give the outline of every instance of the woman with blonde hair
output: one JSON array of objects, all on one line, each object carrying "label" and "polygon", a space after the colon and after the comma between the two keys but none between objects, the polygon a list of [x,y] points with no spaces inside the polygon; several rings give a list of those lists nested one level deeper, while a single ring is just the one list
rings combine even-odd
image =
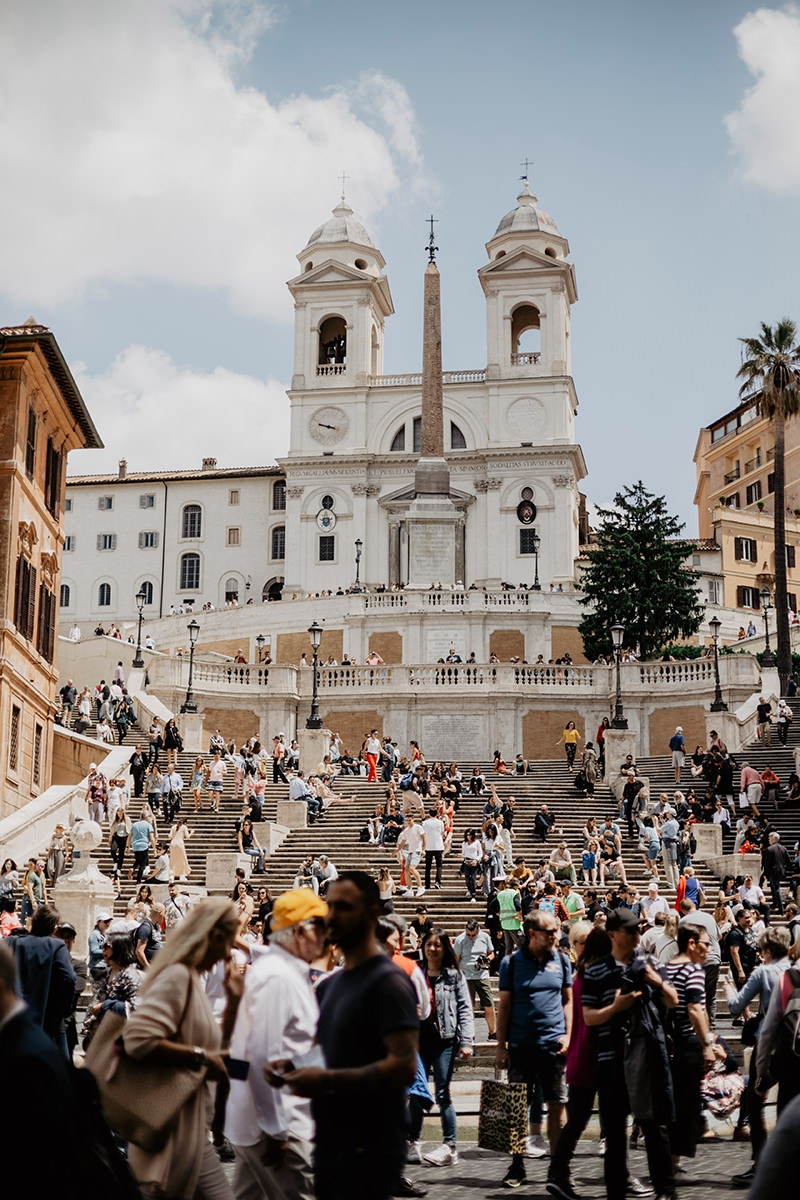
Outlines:
[{"label": "woman with blonde hair", "polygon": [[[243,985],[243,976],[230,968],[230,954],[239,929],[239,916],[233,904],[225,898],[212,898],[193,907],[183,922],[171,931],[169,939],[146,974],[139,993],[139,1005],[128,1021],[122,1037],[126,1054],[131,1058],[174,1067],[176,1071],[192,1071],[206,1067],[205,1081],[183,1107],[163,1149],[151,1153],[129,1144],[129,1163],[144,1190],[176,1200],[192,1200],[196,1197],[230,1200],[233,1195],[209,1136],[213,1107],[209,1083],[227,1080],[222,1050],[232,1028]],[[228,1003],[221,1030],[204,990],[201,975],[221,961],[228,963],[224,980]]]},{"label": "woman with blonde hair", "polygon": [[207,783],[208,777],[208,769],[201,754],[196,757],[190,784],[190,787],[192,791],[194,800],[195,811],[199,811],[202,807],[202,792]]}]

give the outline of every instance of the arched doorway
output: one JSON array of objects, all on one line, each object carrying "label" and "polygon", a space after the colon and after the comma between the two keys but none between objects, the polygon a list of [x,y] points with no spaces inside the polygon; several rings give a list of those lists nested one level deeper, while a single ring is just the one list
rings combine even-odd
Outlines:
[{"label": "arched doorway", "polygon": [[273,601],[279,601],[282,597],[282,590],[284,581],[282,577],[273,577],[266,582],[262,589],[262,602]]}]

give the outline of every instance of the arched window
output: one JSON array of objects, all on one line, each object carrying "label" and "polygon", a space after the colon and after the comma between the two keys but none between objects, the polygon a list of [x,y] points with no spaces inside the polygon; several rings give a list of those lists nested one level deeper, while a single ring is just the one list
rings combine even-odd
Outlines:
[{"label": "arched window", "polygon": [[523,304],[516,308],[512,314],[511,333],[511,346],[512,364],[516,356],[522,355],[539,354],[541,347],[540,312],[533,304]]},{"label": "arched window", "polygon": [[145,606],[149,606],[153,604],[153,600],[154,590],[152,581],[147,580],[142,583],[140,591],[144,593],[145,598],[144,603]]},{"label": "arched window", "polygon": [[450,444],[452,450],[465,449],[467,448],[466,440],[462,431],[458,425],[451,421],[450,426]]},{"label": "arched window", "polygon": [[273,504],[273,509],[277,511],[284,511],[286,508],[286,479],[277,479],[273,485],[273,492],[272,496]]},{"label": "arched window", "polygon": [[239,597],[239,585],[238,580],[234,577],[230,577],[226,580],[225,587],[225,603],[235,601],[238,603]]},{"label": "arched window", "polygon": [[342,316],[330,316],[322,323],[319,330],[319,352],[318,361],[319,365],[328,364],[345,364],[347,351],[346,338],[346,324]]},{"label": "arched window", "polygon": [[183,507],[182,522],[182,538],[200,538],[202,530],[202,511],[200,505],[190,504]]},{"label": "arched window", "polygon": [[403,425],[397,430],[390,447],[390,451],[405,451],[405,425]]},{"label": "arched window", "polygon": [[180,565],[180,591],[200,589],[200,556],[195,553],[186,553],[181,556]]},{"label": "arched window", "polygon": [[98,605],[101,607],[111,606],[112,594],[110,583],[103,583],[99,585],[98,594]]},{"label": "arched window", "polygon": [[272,530],[271,541],[271,558],[274,560],[285,560],[285,526],[277,526]]},{"label": "arched window", "polygon": [[67,584],[61,584],[60,589],[60,606],[63,608],[68,608],[70,604],[70,586]]}]

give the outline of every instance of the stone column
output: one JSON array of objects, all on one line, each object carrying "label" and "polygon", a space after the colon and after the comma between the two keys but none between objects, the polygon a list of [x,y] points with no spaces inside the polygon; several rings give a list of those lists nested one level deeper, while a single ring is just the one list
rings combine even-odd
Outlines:
[{"label": "stone column", "polygon": [[610,728],[605,731],[605,746],[606,778],[613,777],[619,774],[620,765],[625,759],[627,755],[631,754],[636,762],[638,735],[635,729],[619,730]]}]

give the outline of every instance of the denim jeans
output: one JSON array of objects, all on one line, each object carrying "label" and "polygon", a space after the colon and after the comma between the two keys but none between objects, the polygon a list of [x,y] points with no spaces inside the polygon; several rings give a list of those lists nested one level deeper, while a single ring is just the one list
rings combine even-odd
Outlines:
[{"label": "denim jeans", "polygon": [[464,874],[467,890],[474,897],[476,893],[476,879],[479,869],[478,865],[465,862],[464,867]]},{"label": "denim jeans", "polygon": [[443,1141],[455,1147],[457,1139],[457,1124],[456,1111],[450,1095],[450,1086],[459,1045],[456,1040],[446,1042],[439,1039],[424,1039],[420,1049],[420,1054],[426,1070],[432,1070],[434,1085],[434,1097],[440,1111]]},{"label": "denim jeans", "polygon": [[262,873],[266,871],[266,865],[263,852],[254,847],[245,848],[244,853],[249,855],[255,858],[259,864],[259,869]]}]

